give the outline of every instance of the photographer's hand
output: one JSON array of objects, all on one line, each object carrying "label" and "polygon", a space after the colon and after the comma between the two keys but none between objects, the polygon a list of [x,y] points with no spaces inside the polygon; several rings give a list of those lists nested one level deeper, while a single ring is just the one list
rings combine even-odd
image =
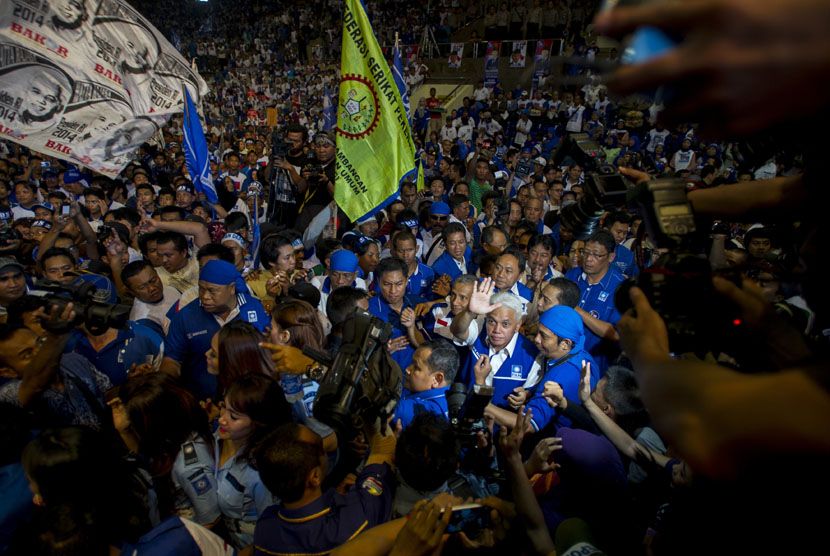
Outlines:
[{"label": "photographer's hand", "polygon": [[21,382],[18,392],[18,400],[21,406],[25,407],[30,403],[55,380],[55,376],[59,368],[63,349],[75,324],[76,314],[73,303],[69,302],[62,310],[56,305],[52,305],[49,311],[48,316],[43,308],[38,309],[33,315],[41,319],[42,326],[46,331],[45,341],[40,342],[33,348],[34,354],[29,362],[22,371]]},{"label": "photographer's hand", "polygon": [[[661,2],[616,9],[600,13],[595,20],[595,33],[620,35],[642,26],[654,26],[669,32],[681,33],[684,39],[672,50],[648,62],[622,67],[611,76],[609,86],[620,95],[649,90],[661,85],[671,86],[676,92],[662,115],[670,125],[674,122],[700,121],[706,131],[714,131],[721,135],[750,133],[767,129],[775,124],[804,117],[819,111],[830,93],[830,84],[825,77],[830,70],[830,4],[822,0],[795,0],[788,2],[773,0],[695,0],[684,2]],[[799,92],[798,102],[779,102],[794,90]]]},{"label": "photographer's hand", "polygon": [[665,323],[658,313],[652,309],[643,291],[636,287],[630,289],[630,297],[634,307],[626,312],[617,323],[622,348],[636,366],[642,359],[670,359],[669,353],[668,334]]},{"label": "photographer's hand", "polygon": [[280,373],[297,374],[304,374],[310,366],[314,364],[314,360],[303,354],[301,350],[295,347],[286,345],[279,345],[267,342],[260,342],[259,346],[268,350],[271,352],[271,357],[276,372]]}]

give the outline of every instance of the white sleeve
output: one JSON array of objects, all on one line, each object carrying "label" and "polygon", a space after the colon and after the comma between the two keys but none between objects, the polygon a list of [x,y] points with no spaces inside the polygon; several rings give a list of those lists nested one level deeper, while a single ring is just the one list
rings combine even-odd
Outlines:
[{"label": "white sleeve", "polygon": [[529,374],[524,384],[524,388],[528,389],[531,388],[537,384],[541,378],[541,371],[542,367],[539,361],[539,356],[534,361],[533,365]]},{"label": "white sleeve", "polygon": [[466,346],[468,347],[473,345],[478,337],[479,333],[479,327],[477,319],[471,321],[468,329],[468,333],[466,339],[462,340],[456,336],[453,339],[454,344],[458,346]]}]

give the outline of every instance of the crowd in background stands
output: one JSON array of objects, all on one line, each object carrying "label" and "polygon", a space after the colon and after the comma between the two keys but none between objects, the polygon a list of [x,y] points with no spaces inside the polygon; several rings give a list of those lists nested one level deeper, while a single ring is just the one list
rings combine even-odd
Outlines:
[{"label": "crowd in background stands", "polygon": [[[333,202],[336,136],[322,129],[322,95],[327,87],[336,96],[340,2],[275,5],[210,2],[212,30],[204,32],[207,11],[192,2],[135,2],[164,33],[175,30],[212,85],[203,107],[218,201],[212,204],[194,190],[185,166],[179,115],[164,128],[164,145],[146,144],[116,180],[95,175],[7,142],[0,157],[0,433],[3,441],[0,552],[104,554],[112,544],[124,553],[175,554],[195,546],[211,555],[253,548],[253,553],[426,553],[440,538],[438,509],[476,497],[492,522],[451,536],[446,554],[490,547],[500,553],[553,553],[552,535],[567,518],[581,518],[605,553],[676,554],[685,547],[684,524],[706,505],[695,495],[713,491],[653,428],[627,354],[622,352],[614,294],[620,284],[652,267],[667,250],[647,234],[642,214],[613,206],[588,237],[562,222],[561,211],[591,195],[596,164],[607,164],[636,181],[648,175],[679,178],[690,192],[798,174],[800,160],[780,153],[759,159],[742,145],[700,142],[694,125],[663,128],[659,103],[612,100],[594,80],[564,88],[547,72],[535,87],[489,88],[479,81],[461,108],[434,118],[435,91],[412,111],[424,189],[405,182],[398,198],[373,217],[352,223]],[[298,350],[305,345],[335,357],[343,343],[343,323],[356,311],[367,311],[394,327],[386,348],[403,373],[403,393],[390,423],[370,424],[351,442],[312,415],[321,368]],[[758,294],[803,334],[816,334],[822,327],[792,277],[796,230],[738,218],[717,223],[694,254],[757,285]],[[435,3],[430,14],[451,31],[485,12],[485,33],[495,39],[569,34],[577,57],[572,74],[584,76],[597,49],[578,37],[593,13],[578,1],[568,8],[558,3]],[[449,424],[446,394],[453,383],[493,387],[482,430],[460,439]],[[71,287],[91,285],[97,302],[129,304],[129,320],[122,329],[84,316],[82,304],[54,307],[39,280]],[[426,7],[414,2],[368,2],[378,35],[417,43]],[[556,157],[560,144],[584,133],[602,150],[594,166],[581,166],[577,156]],[[280,156],[265,115],[267,107],[277,108]],[[308,60],[306,44],[323,39],[320,60]],[[425,77],[416,56],[410,73]],[[727,352],[713,354],[737,366]]]}]

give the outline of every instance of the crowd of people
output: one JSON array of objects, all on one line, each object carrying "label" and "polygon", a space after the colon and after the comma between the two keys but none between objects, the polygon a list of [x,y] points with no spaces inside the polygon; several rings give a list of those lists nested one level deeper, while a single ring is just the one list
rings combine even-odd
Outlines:
[{"label": "crowd of people", "polygon": [[[311,554],[554,553],[663,554],[699,553],[701,546],[786,546],[781,537],[745,538],[766,515],[758,484],[769,468],[749,456],[771,455],[781,483],[772,497],[780,514],[799,503],[803,482],[823,473],[827,442],[811,411],[826,406],[826,372],[776,372],[815,363],[829,325],[820,285],[826,229],[785,210],[814,195],[809,157],[791,145],[702,140],[697,124],[664,121],[663,103],[629,105],[595,80],[563,88],[548,71],[534,88],[475,85],[473,94],[444,118],[434,118],[435,90],[411,112],[423,188],[404,181],[398,197],[374,215],[352,222],[334,202],[336,134],[323,126],[322,94],[337,94],[341,2],[304,2],[288,8],[220,2],[208,9],[172,1],[135,3],[166,35],[173,29],[210,79],[211,92],[202,105],[218,203],[210,203],[194,186],[186,169],[181,116],[170,118],[162,143],[144,144],[115,180],[3,141],[0,156],[0,432],[6,448],[0,464],[0,550],[13,554]],[[348,341],[347,324],[358,313],[378,317],[393,330],[383,350],[401,371],[401,392],[391,394],[391,420],[364,424],[350,437],[314,406],[326,366],[302,353],[304,346],[335,359]],[[444,1],[428,14],[415,2],[367,2],[378,37],[416,42],[428,18],[452,30],[484,14],[487,37],[579,36],[596,9],[591,2],[516,2],[512,6]],[[598,199],[609,171],[641,187],[660,177],[676,183],[696,212],[697,233],[668,240],[660,229],[660,209]],[[448,395],[458,387],[490,398],[470,429],[452,418]],[[588,63],[599,53],[577,38],[573,50]],[[415,87],[427,76],[416,56],[408,72]],[[738,538],[713,530],[728,517]],[[324,47],[310,60],[305,46],[321,38]],[[815,524],[800,511],[780,521]],[[625,21],[600,21],[609,30],[627,29]],[[276,126],[266,122],[266,108],[277,108]]]}]

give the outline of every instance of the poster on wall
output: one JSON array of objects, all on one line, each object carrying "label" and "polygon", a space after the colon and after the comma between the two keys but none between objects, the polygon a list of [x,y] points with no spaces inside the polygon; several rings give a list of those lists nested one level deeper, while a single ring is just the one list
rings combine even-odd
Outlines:
[{"label": "poster on wall", "polygon": [[197,104],[208,91],[206,84],[186,59],[142,16],[123,0],[41,0],[37,2],[8,1],[0,3],[0,138],[12,140],[36,151],[85,166],[106,175],[115,176],[130,161],[136,148],[154,135],[172,114],[183,112],[183,86]]},{"label": "poster on wall", "polygon": [[510,64],[510,68],[524,68],[526,63],[526,59],[527,41],[514,41],[511,53]]},{"label": "poster on wall", "polygon": [[449,68],[454,69],[459,69],[461,66],[461,62],[463,57],[464,43],[452,43],[450,49],[450,53],[448,63]]},{"label": "poster on wall", "polygon": [[536,41],[536,49],[534,59],[534,66],[533,85],[536,86],[544,72],[548,68],[552,44],[552,39],[545,39]]},{"label": "poster on wall", "polygon": [[487,43],[485,55],[485,68],[484,72],[485,80],[485,86],[492,87],[498,82],[499,52],[502,41],[491,41]]}]

